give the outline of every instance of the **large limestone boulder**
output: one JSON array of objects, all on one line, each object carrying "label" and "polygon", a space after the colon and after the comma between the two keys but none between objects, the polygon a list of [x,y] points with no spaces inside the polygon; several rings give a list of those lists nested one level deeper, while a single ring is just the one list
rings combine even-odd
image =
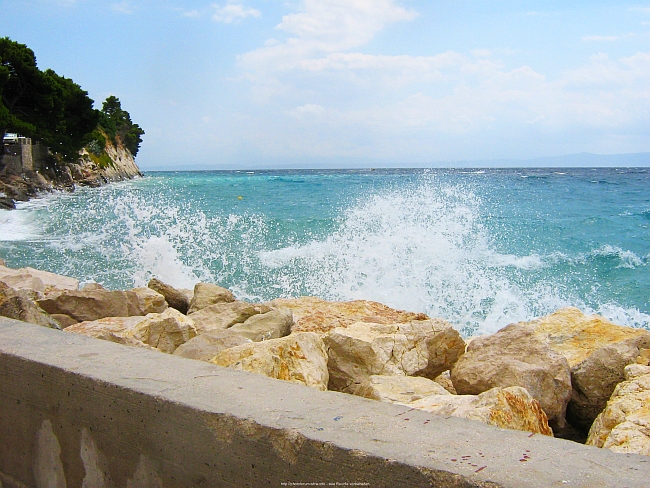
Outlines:
[{"label": "large limestone boulder", "polygon": [[496,387],[504,388],[518,386],[526,389],[534,399],[538,401],[551,422],[560,427],[564,427],[566,407],[571,395],[571,383],[569,366],[565,357],[555,352],[527,326],[511,324],[492,335],[479,337],[470,342],[466,352],[451,369],[451,379],[458,395],[477,395]]},{"label": "large limestone boulder", "polygon": [[499,427],[536,433],[552,436],[553,432],[548,423],[547,416],[537,401],[522,387],[515,386],[504,388],[497,387],[477,395],[454,395],[450,394],[432,395],[407,404],[410,407],[430,412],[438,415],[459,417],[482,422]]},{"label": "large limestone boulder", "polygon": [[226,367],[265,375],[272,378],[284,380],[309,386],[323,391],[327,389],[328,380],[327,355],[323,342],[319,335],[314,333],[296,333],[282,338],[247,344],[224,350],[211,361],[215,364]]},{"label": "large limestone boulder", "polygon": [[129,345],[145,345],[166,353],[173,353],[178,347],[196,336],[196,330],[191,319],[172,308],[168,308],[165,312],[149,314],[143,317],[138,316],[124,317],[109,317],[97,320],[78,323],[66,328],[65,332],[75,333]]},{"label": "large limestone boulder", "polygon": [[156,278],[152,278],[148,283],[147,287],[162,295],[165,299],[169,306],[179,311],[184,314],[187,314],[192,296],[167,284]]},{"label": "large limestone boulder", "polygon": [[423,376],[432,379],[451,367],[465,351],[465,344],[460,335],[449,323],[441,319],[428,320],[391,324],[377,324],[362,322],[357,322],[346,327],[338,327],[322,338],[327,347],[330,378],[329,389],[355,394],[357,388],[371,375]]},{"label": "large limestone boulder", "polygon": [[80,322],[97,320],[107,317],[117,317],[142,316],[148,313],[158,313],[164,310],[164,297],[146,288],[123,291],[93,290],[65,291],[51,294],[38,301],[39,306],[51,314],[64,314]]},{"label": "large limestone boulder", "polygon": [[177,356],[197,360],[210,361],[218,355],[221,351],[245,344],[253,343],[252,340],[239,334],[234,333],[230,330],[217,330],[201,334],[181,345],[172,353]]},{"label": "large limestone boulder", "polygon": [[641,350],[650,347],[650,331],[619,326],[598,315],[584,315],[578,308],[564,308],[550,315],[522,324],[530,328],[555,351],[565,356],[571,369],[573,393],[567,411],[567,417],[571,424],[587,432],[598,414],[604,409],[617,384],[624,381],[624,368],[635,361]]},{"label": "large limestone boulder", "polygon": [[254,315],[247,319],[244,323],[234,325],[228,330],[248,338],[255,342],[272,339],[280,338],[288,335],[291,331],[291,327],[293,324],[293,316],[291,311],[287,309],[276,309],[265,313]]},{"label": "large limestone boulder", "polygon": [[355,392],[356,395],[389,403],[408,404],[426,397],[433,395],[451,395],[446,389],[434,381],[423,377],[372,375],[365,380]]},{"label": "large limestone boulder", "polygon": [[404,323],[416,320],[425,320],[429,318],[426,314],[407,312],[394,309],[377,302],[361,300],[345,302],[330,302],[314,297],[302,297],[295,299],[276,299],[267,304],[275,308],[288,308],[293,312],[295,324],[292,328],[292,332],[315,332],[324,334],[338,327],[345,327],[357,322],[365,322],[381,324]]},{"label": "large limestone boulder", "polygon": [[151,313],[162,313],[169,307],[163,295],[147,287],[133,288],[131,291],[136,294],[138,300],[138,304],[144,315]]},{"label": "large limestone boulder", "polygon": [[586,445],[608,448],[616,452],[641,454],[650,456],[650,366],[637,364],[627,365],[624,371],[626,380],[618,385],[602,413],[597,417],[590,430]]},{"label": "large limestone boulder", "polygon": [[52,289],[65,290],[77,290],[79,285],[78,280],[48,272],[39,270],[29,267],[17,269],[9,268],[5,266],[0,266],[0,280],[15,289],[29,289],[44,293]]},{"label": "large limestone boulder", "polygon": [[209,283],[197,283],[194,288],[194,293],[189,305],[188,314],[191,314],[212,305],[218,303],[231,302],[235,301],[235,297],[228,289]]},{"label": "large limestone boulder", "polygon": [[59,323],[37,305],[35,301],[30,298],[29,293],[25,293],[25,290],[14,290],[2,282],[0,282],[0,316],[2,316],[54,329],[61,329]]},{"label": "large limestone boulder", "polygon": [[268,312],[272,309],[265,305],[253,304],[241,301],[233,301],[214,304],[206,307],[196,312],[189,314],[196,326],[199,334],[217,330],[224,330],[229,328],[236,324],[244,322],[251,317],[258,314]]}]

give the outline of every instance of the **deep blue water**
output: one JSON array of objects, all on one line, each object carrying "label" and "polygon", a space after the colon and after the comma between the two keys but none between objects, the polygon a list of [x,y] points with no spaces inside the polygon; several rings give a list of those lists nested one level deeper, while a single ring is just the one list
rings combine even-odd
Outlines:
[{"label": "deep blue water", "polygon": [[509,323],[542,315],[567,305],[602,314],[619,324],[650,328],[650,169],[550,169],[438,170],[333,170],[181,172],[151,172],[144,178],[96,189],[81,189],[71,194],[56,194],[21,205],[15,212],[0,211],[0,254],[12,267],[33,266],[118,288],[144,284],[154,275],[178,287],[192,287],[197,280],[211,281],[230,287],[242,299],[265,300],[283,296],[315,295],[328,299],[372,299],[395,307],[445,317],[466,333],[491,332]]}]

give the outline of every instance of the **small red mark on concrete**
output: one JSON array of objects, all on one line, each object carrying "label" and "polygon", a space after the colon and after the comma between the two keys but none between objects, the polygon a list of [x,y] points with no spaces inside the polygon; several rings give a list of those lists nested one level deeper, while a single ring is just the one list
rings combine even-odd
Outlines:
[{"label": "small red mark on concrete", "polygon": [[530,438],[534,436],[536,434],[534,432],[529,435],[527,436]]},{"label": "small red mark on concrete", "polygon": [[484,465],[486,466],[483,466],[479,468],[476,471],[475,469],[475,473],[477,473],[485,469],[488,466]]},{"label": "small red mark on concrete", "polygon": [[456,458],[452,458],[451,460],[452,462],[456,462],[458,460]]}]

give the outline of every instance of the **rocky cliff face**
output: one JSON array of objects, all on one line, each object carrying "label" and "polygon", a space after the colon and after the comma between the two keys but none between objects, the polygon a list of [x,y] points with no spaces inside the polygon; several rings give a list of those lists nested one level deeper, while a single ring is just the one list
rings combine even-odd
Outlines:
[{"label": "rocky cliff face", "polygon": [[81,150],[79,159],[74,162],[58,162],[54,156],[47,154],[37,157],[32,157],[35,152],[31,144],[21,146],[19,151],[14,150],[12,155],[7,153],[0,164],[0,209],[14,209],[16,201],[27,201],[40,193],[54,191],[74,191],[76,185],[96,187],[107,183],[129,179],[142,175],[130,151],[119,143],[115,145],[108,143],[105,148],[105,153],[102,158],[93,157],[86,149]]},{"label": "rocky cliff face", "polygon": [[129,179],[142,175],[135,162],[134,158],[128,149],[119,144],[115,146],[109,143],[105,149],[107,155],[110,159],[109,163],[101,168],[92,158],[86,149],[81,150],[80,158],[71,169],[72,177],[76,183],[86,186],[100,186],[107,183]]}]

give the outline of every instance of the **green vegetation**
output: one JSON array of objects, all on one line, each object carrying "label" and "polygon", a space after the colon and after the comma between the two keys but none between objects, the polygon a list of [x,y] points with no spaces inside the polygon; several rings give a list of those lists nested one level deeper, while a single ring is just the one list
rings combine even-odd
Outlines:
[{"label": "green vegetation", "polygon": [[120,100],[114,96],[109,96],[104,103],[100,115],[99,125],[110,138],[113,143],[118,144],[118,138],[127,149],[135,156],[138,151],[142,141],[141,137],[145,132],[140,126],[132,122],[129,113],[122,109]]},{"label": "green vegetation", "polygon": [[[52,70],[41,71],[37,66],[35,55],[27,46],[13,41],[6,37],[0,39],[0,141],[7,132],[14,132],[44,142],[61,161],[74,161],[83,147],[87,147],[92,159],[101,167],[105,167],[110,159],[104,150],[109,139],[115,146],[121,144],[130,150],[134,157],[137,153],[145,131],[132,122],[129,114],[122,109],[119,99],[113,96],[108,97],[100,111],[93,108],[93,101],[84,90],[70,79],[60,76]],[[0,151],[0,158],[4,149],[3,144]]]}]

